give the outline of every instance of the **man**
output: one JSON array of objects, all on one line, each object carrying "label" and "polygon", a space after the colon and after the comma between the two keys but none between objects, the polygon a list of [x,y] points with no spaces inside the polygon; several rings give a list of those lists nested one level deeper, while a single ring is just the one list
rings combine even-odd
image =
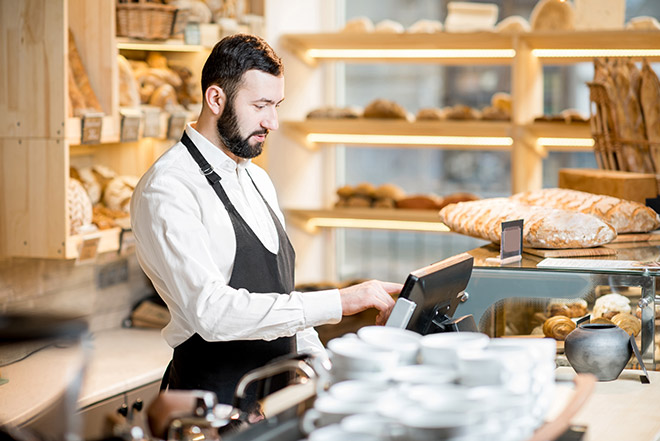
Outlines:
[{"label": "man", "polygon": [[[241,376],[273,359],[296,351],[320,354],[325,351],[313,327],[327,323],[338,323],[343,315],[350,315],[372,307],[380,310],[376,323],[384,323],[394,304],[391,295],[400,292],[401,284],[372,281],[339,290],[305,293],[294,292],[294,252],[283,227],[283,216],[278,207],[275,189],[266,172],[249,160],[260,154],[269,131],[278,129],[277,108],[284,99],[284,81],[281,61],[267,43],[258,37],[240,34],[225,38],[214,47],[202,70],[203,106],[197,122],[188,125],[181,141],[160,157],[141,179],[132,196],[131,215],[139,262],[168,307],[172,318],[162,333],[175,351],[163,383],[173,389],[201,389],[215,391],[220,402],[231,403],[235,386]],[[249,400],[257,400],[253,392]]]}]

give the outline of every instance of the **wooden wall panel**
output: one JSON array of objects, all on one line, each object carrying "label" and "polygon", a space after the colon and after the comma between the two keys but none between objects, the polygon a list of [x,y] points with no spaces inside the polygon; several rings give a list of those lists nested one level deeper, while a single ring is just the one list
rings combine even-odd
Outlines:
[{"label": "wooden wall panel", "polygon": [[64,131],[66,87],[65,62],[65,0],[0,0],[0,137],[13,137],[24,136],[45,138],[62,136]]},{"label": "wooden wall panel", "polygon": [[66,188],[68,169],[68,150],[62,141],[56,140],[21,138],[0,139],[0,156],[2,163],[1,189],[2,193],[3,224],[0,230],[3,234],[3,242],[6,254],[16,256],[59,258],[64,256],[64,243],[67,236],[68,222]]}]

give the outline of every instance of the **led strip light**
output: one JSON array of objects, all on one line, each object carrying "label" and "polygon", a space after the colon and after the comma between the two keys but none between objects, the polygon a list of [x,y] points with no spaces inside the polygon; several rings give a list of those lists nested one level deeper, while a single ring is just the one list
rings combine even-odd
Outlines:
[{"label": "led strip light", "polygon": [[351,59],[424,59],[463,58],[467,59],[484,58],[490,58],[511,59],[515,57],[516,53],[515,49],[309,49],[305,52],[307,57],[318,59],[322,58]]},{"label": "led strip light", "polygon": [[541,58],[560,58],[564,57],[583,58],[606,57],[660,57],[660,49],[532,49],[532,55]]},{"label": "led strip light", "polygon": [[509,147],[513,145],[513,138],[507,137],[434,136],[402,135],[348,134],[320,133],[309,133],[306,138],[308,142],[317,143],[356,144],[373,144],[396,145],[440,145],[453,146],[457,145],[474,146],[492,146]]},{"label": "led strip light", "polygon": [[447,226],[439,221],[435,222],[397,220],[369,219],[341,218],[318,217],[314,217],[307,220],[307,226],[312,229],[320,227],[343,228],[381,229],[392,230],[406,230],[432,232],[449,232],[450,230]]}]

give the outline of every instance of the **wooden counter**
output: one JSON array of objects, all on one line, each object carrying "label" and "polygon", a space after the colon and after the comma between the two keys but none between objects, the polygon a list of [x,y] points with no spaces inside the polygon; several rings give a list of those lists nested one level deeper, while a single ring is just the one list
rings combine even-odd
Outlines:
[{"label": "wooden counter", "polygon": [[173,352],[160,335],[160,330],[130,329],[115,329],[94,334],[83,351],[83,344],[64,348],[50,347],[41,350],[20,361],[1,368],[2,377],[10,381],[0,386],[0,424],[21,425],[36,417],[58,401],[68,386],[75,380],[86,365],[77,405],[80,409],[129,390],[137,388],[160,379]]},{"label": "wooden counter", "polygon": [[[624,370],[617,380],[608,382],[597,382],[593,393],[586,403],[572,420],[572,424],[587,426],[585,441],[620,441],[624,440],[647,441],[660,441],[660,372],[649,371],[651,384],[642,384],[639,379],[641,371],[635,370]],[[563,409],[572,394],[572,384],[558,380],[571,380],[575,374],[574,370],[569,367],[559,367],[556,376],[558,381],[553,404],[548,416],[550,420]]]}]

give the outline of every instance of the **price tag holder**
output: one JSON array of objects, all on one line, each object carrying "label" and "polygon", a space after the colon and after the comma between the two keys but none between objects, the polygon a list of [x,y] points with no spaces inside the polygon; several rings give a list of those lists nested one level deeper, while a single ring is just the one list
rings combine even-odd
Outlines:
[{"label": "price tag holder", "polygon": [[184,131],[187,118],[187,113],[173,113],[169,119],[167,135],[168,139],[176,139],[180,138],[183,131]]},{"label": "price tag holder", "polygon": [[81,144],[99,144],[101,140],[102,127],[103,123],[103,113],[86,113],[82,115],[81,122]]},{"label": "price tag holder", "polygon": [[501,223],[501,227],[500,256],[496,258],[487,258],[485,262],[493,264],[502,265],[513,263],[522,260],[523,240],[522,242],[523,222],[522,218],[517,220],[507,221]]},{"label": "price tag holder", "polygon": [[92,237],[83,238],[79,246],[78,251],[78,256],[76,260],[76,264],[80,264],[87,263],[95,261],[97,256],[100,242],[100,237],[96,236]]},{"label": "price tag holder", "polygon": [[124,256],[134,254],[135,250],[136,243],[135,239],[134,234],[131,229],[126,229],[122,228],[120,235],[119,242],[119,255]]},{"label": "price tag holder", "polygon": [[139,133],[142,117],[142,113],[138,111],[130,109],[123,109],[120,111],[121,117],[121,121],[120,142],[133,142],[139,140]]}]

